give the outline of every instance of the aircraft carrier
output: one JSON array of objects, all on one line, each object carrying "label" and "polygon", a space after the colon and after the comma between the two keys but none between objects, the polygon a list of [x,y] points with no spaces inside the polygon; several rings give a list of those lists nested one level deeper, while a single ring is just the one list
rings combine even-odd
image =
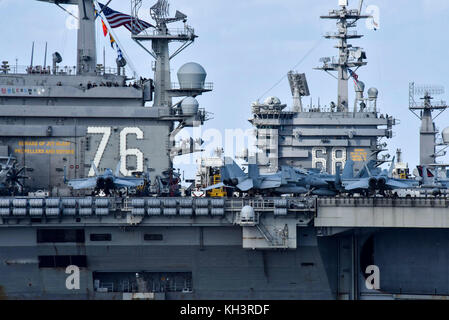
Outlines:
[{"label": "aircraft carrier", "polygon": [[[154,79],[131,79],[123,72],[127,61],[119,56],[116,71],[97,64],[95,25],[108,9],[91,0],[40,0],[58,5],[76,5],[80,12],[76,68],[64,68],[59,65],[64,57],[54,52],[51,67],[31,65],[20,71],[3,61],[0,71],[0,155],[3,159],[1,187],[5,195],[0,198],[0,299],[351,299],[447,299],[449,295],[449,275],[446,271],[449,264],[449,201],[444,197],[389,198],[383,197],[250,197],[236,198],[180,197],[176,186],[178,178],[173,169],[173,157],[199,150],[201,142],[191,140],[181,145],[175,143],[176,134],[183,128],[201,125],[208,117],[194,97],[213,90],[201,65],[189,62],[178,70],[178,83],[171,82],[170,61],[197,38],[194,29],[187,24],[187,16],[178,11],[174,18],[168,15],[167,2],[160,0],[151,8],[155,26],[143,29],[138,16],[142,0],[131,0],[131,36],[153,59]],[[339,7],[323,17],[337,21],[338,32],[325,35],[338,41],[339,59],[322,59],[322,70],[338,72],[338,97],[328,108],[304,107],[300,98],[309,94],[304,74],[290,72],[289,78],[295,103],[291,112],[276,97],[253,105],[253,124],[257,130],[260,168],[267,172],[274,171],[281,165],[321,169],[336,174],[350,156],[357,163],[377,158],[386,147],[379,139],[392,137],[393,117],[379,114],[376,88],[368,89],[368,97],[364,98],[364,85],[354,77],[357,68],[366,65],[366,55],[361,48],[352,47],[347,40],[362,37],[349,31],[363,16],[360,9],[350,9],[347,2],[339,0]],[[118,163],[117,174],[125,177],[134,175],[149,176],[146,193],[117,192],[110,196],[69,189],[65,180],[94,178],[98,171],[115,168]],[[434,152],[423,165],[435,164],[436,144],[431,101],[428,94],[424,105],[411,108],[424,110],[421,134],[425,146],[420,152]],[[379,286],[370,288],[365,284],[373,265],[380,270]],[[349,105],[348,81],[355,79],[356,97],[353,111]],[[79,269],[79,286],[67,283],[72,265]],[[169,24],[183,22],[182,29],[169,29]],[[180,43],[178,49],[170,51],[169,43]],[[183,98],[174,104],[172,98]]]}]

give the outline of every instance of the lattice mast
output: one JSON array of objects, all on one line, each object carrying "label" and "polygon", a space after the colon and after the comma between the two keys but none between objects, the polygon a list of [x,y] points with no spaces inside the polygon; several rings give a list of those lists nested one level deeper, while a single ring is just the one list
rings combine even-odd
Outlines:
[{"label": "lattice mast", "polygon": [[[170,64],[170,60],[194,42],[196,36],[193,29],[186,24],[187,16],[179,11],[176,11],[175,17],[169,18],[169,4],[167,0],[158,0],[156,4],[151,7],[150,14],[156,24],[155,28],[144,31],[137,35],[135,34],[131,37],[154,58],[155,62],[153,66],[154,76],[154,106],[171,107],[173,94],[170,94],[171,87]],[[138,17],[139,11],[142,5],[142,0],[132,0],[131,5],[131,10],[133,18],[133,23],[138,23],[139,19]],[[169,30],[167,25],[179,21],[184,21],[184,28],[180,30]],[[172,42],[181,42],[181,46],[170,55],[169,44]],[[144,41],[151,41],[151,49],[144,46]]]},{"label": "lattice mast", "polygon": [[[337,32],[331,33],[327,33],[323,38],[330,39],[334,39],[338,40],[336,47],[339,51],[337,59],[326,57],[321,59],[323,65],[315,69],[326,71],[338,80],[337,111],[349,112],[348,93],[348,81],[351,77],[348,69],[355,68],[354,73],[361,67],[367,65],[366,58],[366,53],[359,47],[355,47],[347,42],[351,39],[358,39],[364,37],[356,32],[348,32],[352,28],[356,28],[358,20],[363,19],[372,18],[372,15],[361,15],[363,0],[360,0],[359,9],[348,9],[348,0],[339,0],[339,4],[340,8],[335,10],[330,11],[328,15],[321,16],[321,19],[329,19],[336,20],[337,28]],[[336,77],[329,72],[338,72]]]},{"label": "lattice mast", "polygon": [[[438,131],[434,122],[434,120],[446,110],[449,106],[443,101],[432,103],[433,97],[431,96],[444,94],[445,91],[443,87],[439,86],[431,86],[427,85],[423,86],[416,86],[415,83],[410,83],[409,88],[409,108],[411,112],[421,120],[420,137],[420,165],[436,165],[436,159],[440,156],[437,151],[437,137]],[[416,104],[414,97],[417,96],[421,96],[422,104]],[[421,111],[418,115],[417,111]],[[437,112],[435,116],[433,112]]]}]

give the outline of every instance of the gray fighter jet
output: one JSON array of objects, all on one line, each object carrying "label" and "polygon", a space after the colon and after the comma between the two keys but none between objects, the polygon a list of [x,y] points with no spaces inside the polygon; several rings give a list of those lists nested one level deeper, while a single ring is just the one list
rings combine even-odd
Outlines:
[{"label": "gray fighter jet", "polygon": [[267,194],[306,194],[306,193],[318,195],[335,195],[336,193],[332,187],[332,183],[335,178],[332,176],[323,176],[319,173],[311,172],[304,170],[285,166],[281,167],[281,171],[273,174],[265,175],[260,175],[257,164],[248,164],[248,173],[245,173],[231,158],[225,158],[225,165],[221,169],[221,176],[222,182],[218,184],[204,188],[203,191],[206,191],[222,187],[231,188],[241,192],[257,192]]},{"label": "gray fighter jet", "polygon": [[124,188],[136,188],[145,184],[145,178],[123,177],[119,177],[120,173],[120,162],[119,162],[114,174],[111,169],[105,169],[104,173],[100,175],[94,163],[91,163],[95,173],[95,177],[86,178],[80,179],[76,179],[66,180],[66,171],[64,171],[64,180],[66,184],[75,190],[88,189],[94,189],[94,194],[100,194],[100,192],[104,192],[105,195],[110,195],[114,191]]},{"label": "gray fighter jet", "polygon": [[[284,194],[310,194],[320,196],[336,196],[339,192],[335,185],[339,185],[339,176],[336,176],[324,173],[318,170],[306,170],[298,168],[294,168],[289,166],[281,166],[281,173],[285,184],[275,190],[278,192]],[[302,189],[302,192],[296,192]]]},{"label": "gray fighter jet", "polygon": [[354,163],[352,159],[349,159],[346,163],[341,180],[342,192],[355,193],[366,193],[366,194],[378,192],[383,193],[388,190],[406,189],[416,187],[419,181],[407,179],[398,179],[392,178],[392,171],[394,167],[394,157],[389,170],[381,170],[375,166],[372,162],[365,163],[364,168],[357,177],[354,177],[353,170]]},{"label": "gray fighter jet", "polygon": [[280,173],[268,175],[260,175],[257,165],[253,164],[248,164],[248,175],[230,158],[225,158],[225,164],[221,169],[221,183],[205,188],[202,191],[208,191],[214,189],[223,187],[236,189],[242,192],[247,192],[251,190],[267,190],[280,187],[282,183],[282,178]]},{"label": "gray fighter jet", "polygon": [[424,191],[426,194],[430,194],[434,196],[438,196],[442,195],[445,190],[449,189],[449,180],[437,177],[435,175],[431,170],[431,169],[426,166],[419,166],[417,167],[419,175],[421,178],[421,185],[417,190]]}]

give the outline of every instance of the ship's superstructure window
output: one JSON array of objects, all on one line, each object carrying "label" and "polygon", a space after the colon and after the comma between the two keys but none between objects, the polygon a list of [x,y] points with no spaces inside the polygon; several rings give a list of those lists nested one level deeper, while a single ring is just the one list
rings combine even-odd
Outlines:
[{"label": "ship's superstructure window", "polygon": [[111,241],[112,239],[112,238],[111,234],[90,234],[90,241]]},{"label": "ship's superstructure window", "polygon": [[162,241],[163,239],[163,235],[161,234],[144,234],[144,240],[147,241]]},{"label": "ship's superstructure window", "polygon": [[83,255],[77,256],[72,256],[68,255],[66,256],[38,256],[39,264],[39,268],[66,268],[72,265],[76,266],[80,268],[87,268],[87,257]]},{"label": "ship's superstructure window", "polygon": [[83,229],[37,229],[37,243],[85,243],[85,235]]}]

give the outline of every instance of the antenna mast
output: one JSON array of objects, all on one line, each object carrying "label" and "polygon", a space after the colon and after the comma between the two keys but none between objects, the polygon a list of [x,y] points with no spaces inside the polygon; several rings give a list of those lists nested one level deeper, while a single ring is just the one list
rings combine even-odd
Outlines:
[{"label": "antenna mast", "polygon": [[31,57],[30,67],[31,69],[33,68],[34,52],[34,40],[32,44]]},{"label": "antenna mast", "polygon": [[366,58],[366,53],[359,47],[354,47],[348,43],[348,39],[358,39],[364,37],[355,31],[349,33],[349,28],[355,28],[358,20],[363,19],[371,18],[371,15],[362,15],[361,12],[363,1],[360,2],[359,9],[348,9],[348,0],[339,0],[339,9],[330,11],[328,15],[320,17],[323,19],[329,19],[336,20],[338,31],[333,33],[327,33],[323,38],[330,39],[337,39],[338,43],[336,47],[339,51],[338,58],[322,58],[323,66],[316,68],[318,70],[322,70],[330,74],[331,70],[337,72],[338,88],[337,111],[349,112],[348,93],[348,81],[350,77],[348,69],[353,68],[357,69],[368,64],[364,61]]},{"label": "antenna mast", "polygon": [[46,41],[45,48],[44,59],[44,63],[43,68],[44,66],[44,72],[46,69],[47,53],[47,50],[48,44]]},{"label": "antenna mast", "polygon": [[[157,3],[150,8],[150,15],[156,23],[155,29],[146,30],[138,34],[133,34],[132,38],[148,53],[156,60],[153,66],[154,75],[155,89],[154,106],[161,107],[172,107],[172,97],[195,96],[211,90],[202,88],[198,89],[186,90],[172,88],[170,73],[170,60],[172,59],[185,49],[192,44],[197,37],[193,29],[186,24],[187,20],[187,16],[179,11],[176,11],[175,17],[169,18],[169,4],[167,0],[158,0]],[[139,23],[138,13],[142,5],[142,0],[132,0],[132,7],[133,23]],[[167,25],[179,21],[184,22],[184,28],[169,30]],[[171,54],[169,51],[169,42],[180,42],[181,46]],[[143,43],[147,41],[151,41],[151,49],[146,47]]]}]

